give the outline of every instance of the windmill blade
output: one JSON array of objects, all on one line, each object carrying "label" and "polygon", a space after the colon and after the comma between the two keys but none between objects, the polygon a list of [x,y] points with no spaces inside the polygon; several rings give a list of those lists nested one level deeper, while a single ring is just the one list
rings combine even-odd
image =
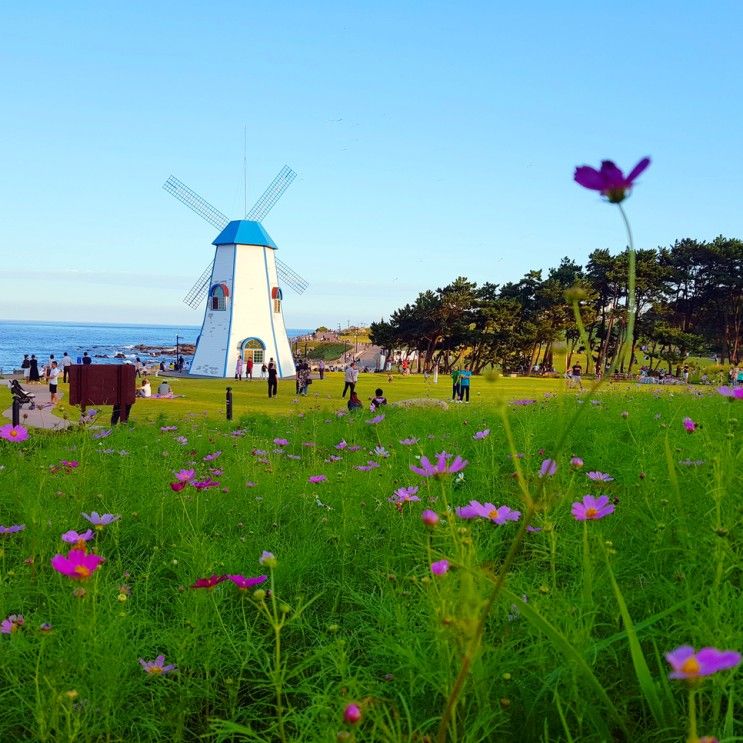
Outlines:
[{"label": "windmill blade", "polygon": [[185,296],[183,300],[187,305],[194,309],[198,307],[208,291],[213,268],[213,260],[206,268],[194,285]]},{"label": "windmill blade", "polygon": [[297,175],[292,169],[285,165],[266,190],[259,198],[250,211],[246,214],[245,219],[259,222],[263,220],[279,199],[294,180]]},{"label": "windmill blade", "polygon": [[163,185],[163,189],[172,195],[198,214],[208,222],[220,230],[224,229],[231,220],[226,216],[189,188],[178,179],[171,175]]},{"label": "windmill blade", "polygon": [[290,286],[297,294],[301,295],[310,284],[280,259],[276,258],[277,275],[281,283]]}]

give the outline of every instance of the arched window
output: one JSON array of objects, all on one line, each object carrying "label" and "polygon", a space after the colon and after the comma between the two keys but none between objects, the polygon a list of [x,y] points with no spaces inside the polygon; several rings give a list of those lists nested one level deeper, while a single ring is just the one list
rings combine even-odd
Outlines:
[{"label": "arched window", "polygon": [[229,290],[226,284],[220,283],[212,286],[209,292],[209,308],[214,311],[222,311],[226,310],[226,298],[229,297]]},{"label": "arched window", "polygon": [[249,338],[242,341],[240,345],[240,350],[244,362],[251,358],[254,364],[262,364],[265,360],[265,345],[260,339],[254,338]]},{"label": "arched window", "polygon": [[276,314],[281,312],[281,302],[283,298],[282,291],[279,287],[273,287],[271,291],[271,295],[273,302],[273,310]]}]

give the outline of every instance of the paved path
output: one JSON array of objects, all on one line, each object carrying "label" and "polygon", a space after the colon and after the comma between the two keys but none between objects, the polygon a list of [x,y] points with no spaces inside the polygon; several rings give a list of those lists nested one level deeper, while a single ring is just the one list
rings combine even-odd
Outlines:
[{"label": "paved path", "polygon": [[[67,428],[71,425],[71,421],[58,417],[55,413],[56,407],[51,404],[50,399],[51,395],[47,385],[27,385],[23,388],[35,397],[36,408],[30,410],[28,403],[22,406],[20,414],[20,422],[22,426],[55,430],[62,430]],[[2,412],[4,417],[12,422],[12,406]],[[63,393],[59,392],[57,398],[63,398]],[[77,416],[77,411],[73,410]]]}]

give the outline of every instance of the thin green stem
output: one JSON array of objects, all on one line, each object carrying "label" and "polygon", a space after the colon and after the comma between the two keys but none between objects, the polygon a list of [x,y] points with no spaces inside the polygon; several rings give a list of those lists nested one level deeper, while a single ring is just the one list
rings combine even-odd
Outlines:
[{"label": "thin green stem", "polygon": [[628,239],[628,291],[627,306],[628,310],[627,327],[625,342],[626,346],[623,353],[617,356],[626,361],[625,368],[627,373],[629,373],[632,365],[632,354],[636,313],[636,253],[630,224],[621,203],[617,203],[618,207],[626,228]]},{"label": "thin green stem", "polygon": [[696,711],[696,688],[692,685],[689,690],[688,708],[689,724],[689,735],[686,743],[698,743]]}]

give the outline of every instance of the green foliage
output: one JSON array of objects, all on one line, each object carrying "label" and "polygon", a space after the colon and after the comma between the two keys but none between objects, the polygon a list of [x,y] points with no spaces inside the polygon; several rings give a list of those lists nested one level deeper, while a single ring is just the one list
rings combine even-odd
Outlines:
[{"label": "green foliage", "polygon": [[332,361],[336,360],[349,350],[348,344],[340,343],[329,343],[321,342],[308,349],[307,353],[307,357],[311,359],[322,359],[326,361]]}]

